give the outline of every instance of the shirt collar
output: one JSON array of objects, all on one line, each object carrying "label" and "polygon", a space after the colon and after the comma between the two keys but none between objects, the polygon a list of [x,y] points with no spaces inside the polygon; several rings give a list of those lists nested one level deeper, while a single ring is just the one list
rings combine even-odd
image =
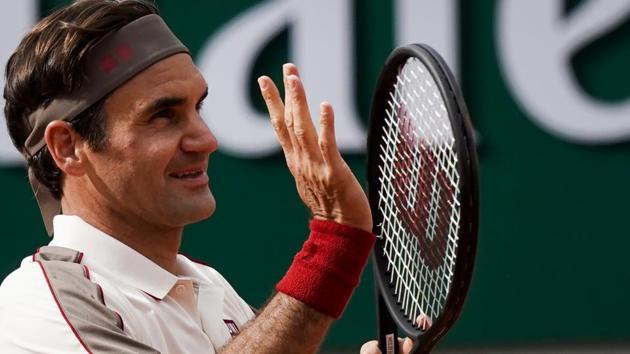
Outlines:
[{"label": "shirt collar", "polygon": [[65,215],[58,215],[53,218],[54,236],[49,245],[73,249],[85,253],[82,262],[92,270],[117,282],[121,282],[145,292],[155,298],[162,300],[178,281],[178,277],[167,271],[132,248],[96,228],[77,216]]}]

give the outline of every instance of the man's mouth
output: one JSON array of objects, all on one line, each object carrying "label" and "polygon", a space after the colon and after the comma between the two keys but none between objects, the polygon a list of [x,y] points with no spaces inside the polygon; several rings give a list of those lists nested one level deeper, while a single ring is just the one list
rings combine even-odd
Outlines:
[{"label": "man's mouth", "polygon": [[202,170],[192,170],[190,171],[175,172],[170,174],[168,174],[172,177],[182,179],[191,178],[195,178],[199,176],[205,172]]}]

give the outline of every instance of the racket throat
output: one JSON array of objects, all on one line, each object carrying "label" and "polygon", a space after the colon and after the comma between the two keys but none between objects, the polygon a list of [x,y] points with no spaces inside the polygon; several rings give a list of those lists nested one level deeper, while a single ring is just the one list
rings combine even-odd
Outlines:
[{"label": "racket throat", "polygon": [[378,328],[379,347],[383,354],[398,354],[398,339],[397,327],[393,319],[381,294],[377,288],[377,306]]},{"label": "racket throat", "polygon": [[396,334],[392,333],[388,334],[386,334],[386,341],[384,353],[387,354],[395,354],[396,352]]}]

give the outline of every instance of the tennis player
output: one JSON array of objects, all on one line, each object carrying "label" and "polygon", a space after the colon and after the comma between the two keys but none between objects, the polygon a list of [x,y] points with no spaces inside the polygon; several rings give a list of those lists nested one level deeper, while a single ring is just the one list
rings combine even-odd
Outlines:
[{"label": "tennis player", "polygon": [[[12,140],[27,161],[28,173],[47,231],[53,237],[50,243],[22,260],[21,266],[4,280],[0,288],[0,353],[314,353],[334,320],[340,316],[358,282],[374,240],[369,206],[362,188],[341,157],[335,143],[332,107],[324,102],[321,107],[321,135],[316,135],[296,66],[284,65],[285,100],[281,99],[273,82],[265,76],[258,80],[270,112],[271,120],[302,200],[311,211],[310,235],[277,287],[277,292],[257,316],[222,276],[213,269],[178,254],[184,226],[210,217],[216,208],[206,172],[210,155],[217,149],[217,142],[198,112],[207,94],[207,83],[194,65],[188,50],[169,30],[152,3],[142,0],[82,0],[62,8],[40,21],[22,40],[6,66],[5,115]],[[372,342],[364,348],[378,351]]]}]

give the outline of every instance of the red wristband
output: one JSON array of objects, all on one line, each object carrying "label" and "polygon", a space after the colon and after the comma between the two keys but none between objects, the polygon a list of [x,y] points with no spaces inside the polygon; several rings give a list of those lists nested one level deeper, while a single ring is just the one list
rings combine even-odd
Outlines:
[{"label": "red wristband", "polygon": [[295,257],[291,266],[283,278],[277,285],[277,290],[303,302],[316,310],[335,318],[340,317],[358,283],[362,272],[375,241],[375,235],[366,231],[326,220],[311,220],[310,225],[311,233],[308,240],[304,244],[302,249]]}]

